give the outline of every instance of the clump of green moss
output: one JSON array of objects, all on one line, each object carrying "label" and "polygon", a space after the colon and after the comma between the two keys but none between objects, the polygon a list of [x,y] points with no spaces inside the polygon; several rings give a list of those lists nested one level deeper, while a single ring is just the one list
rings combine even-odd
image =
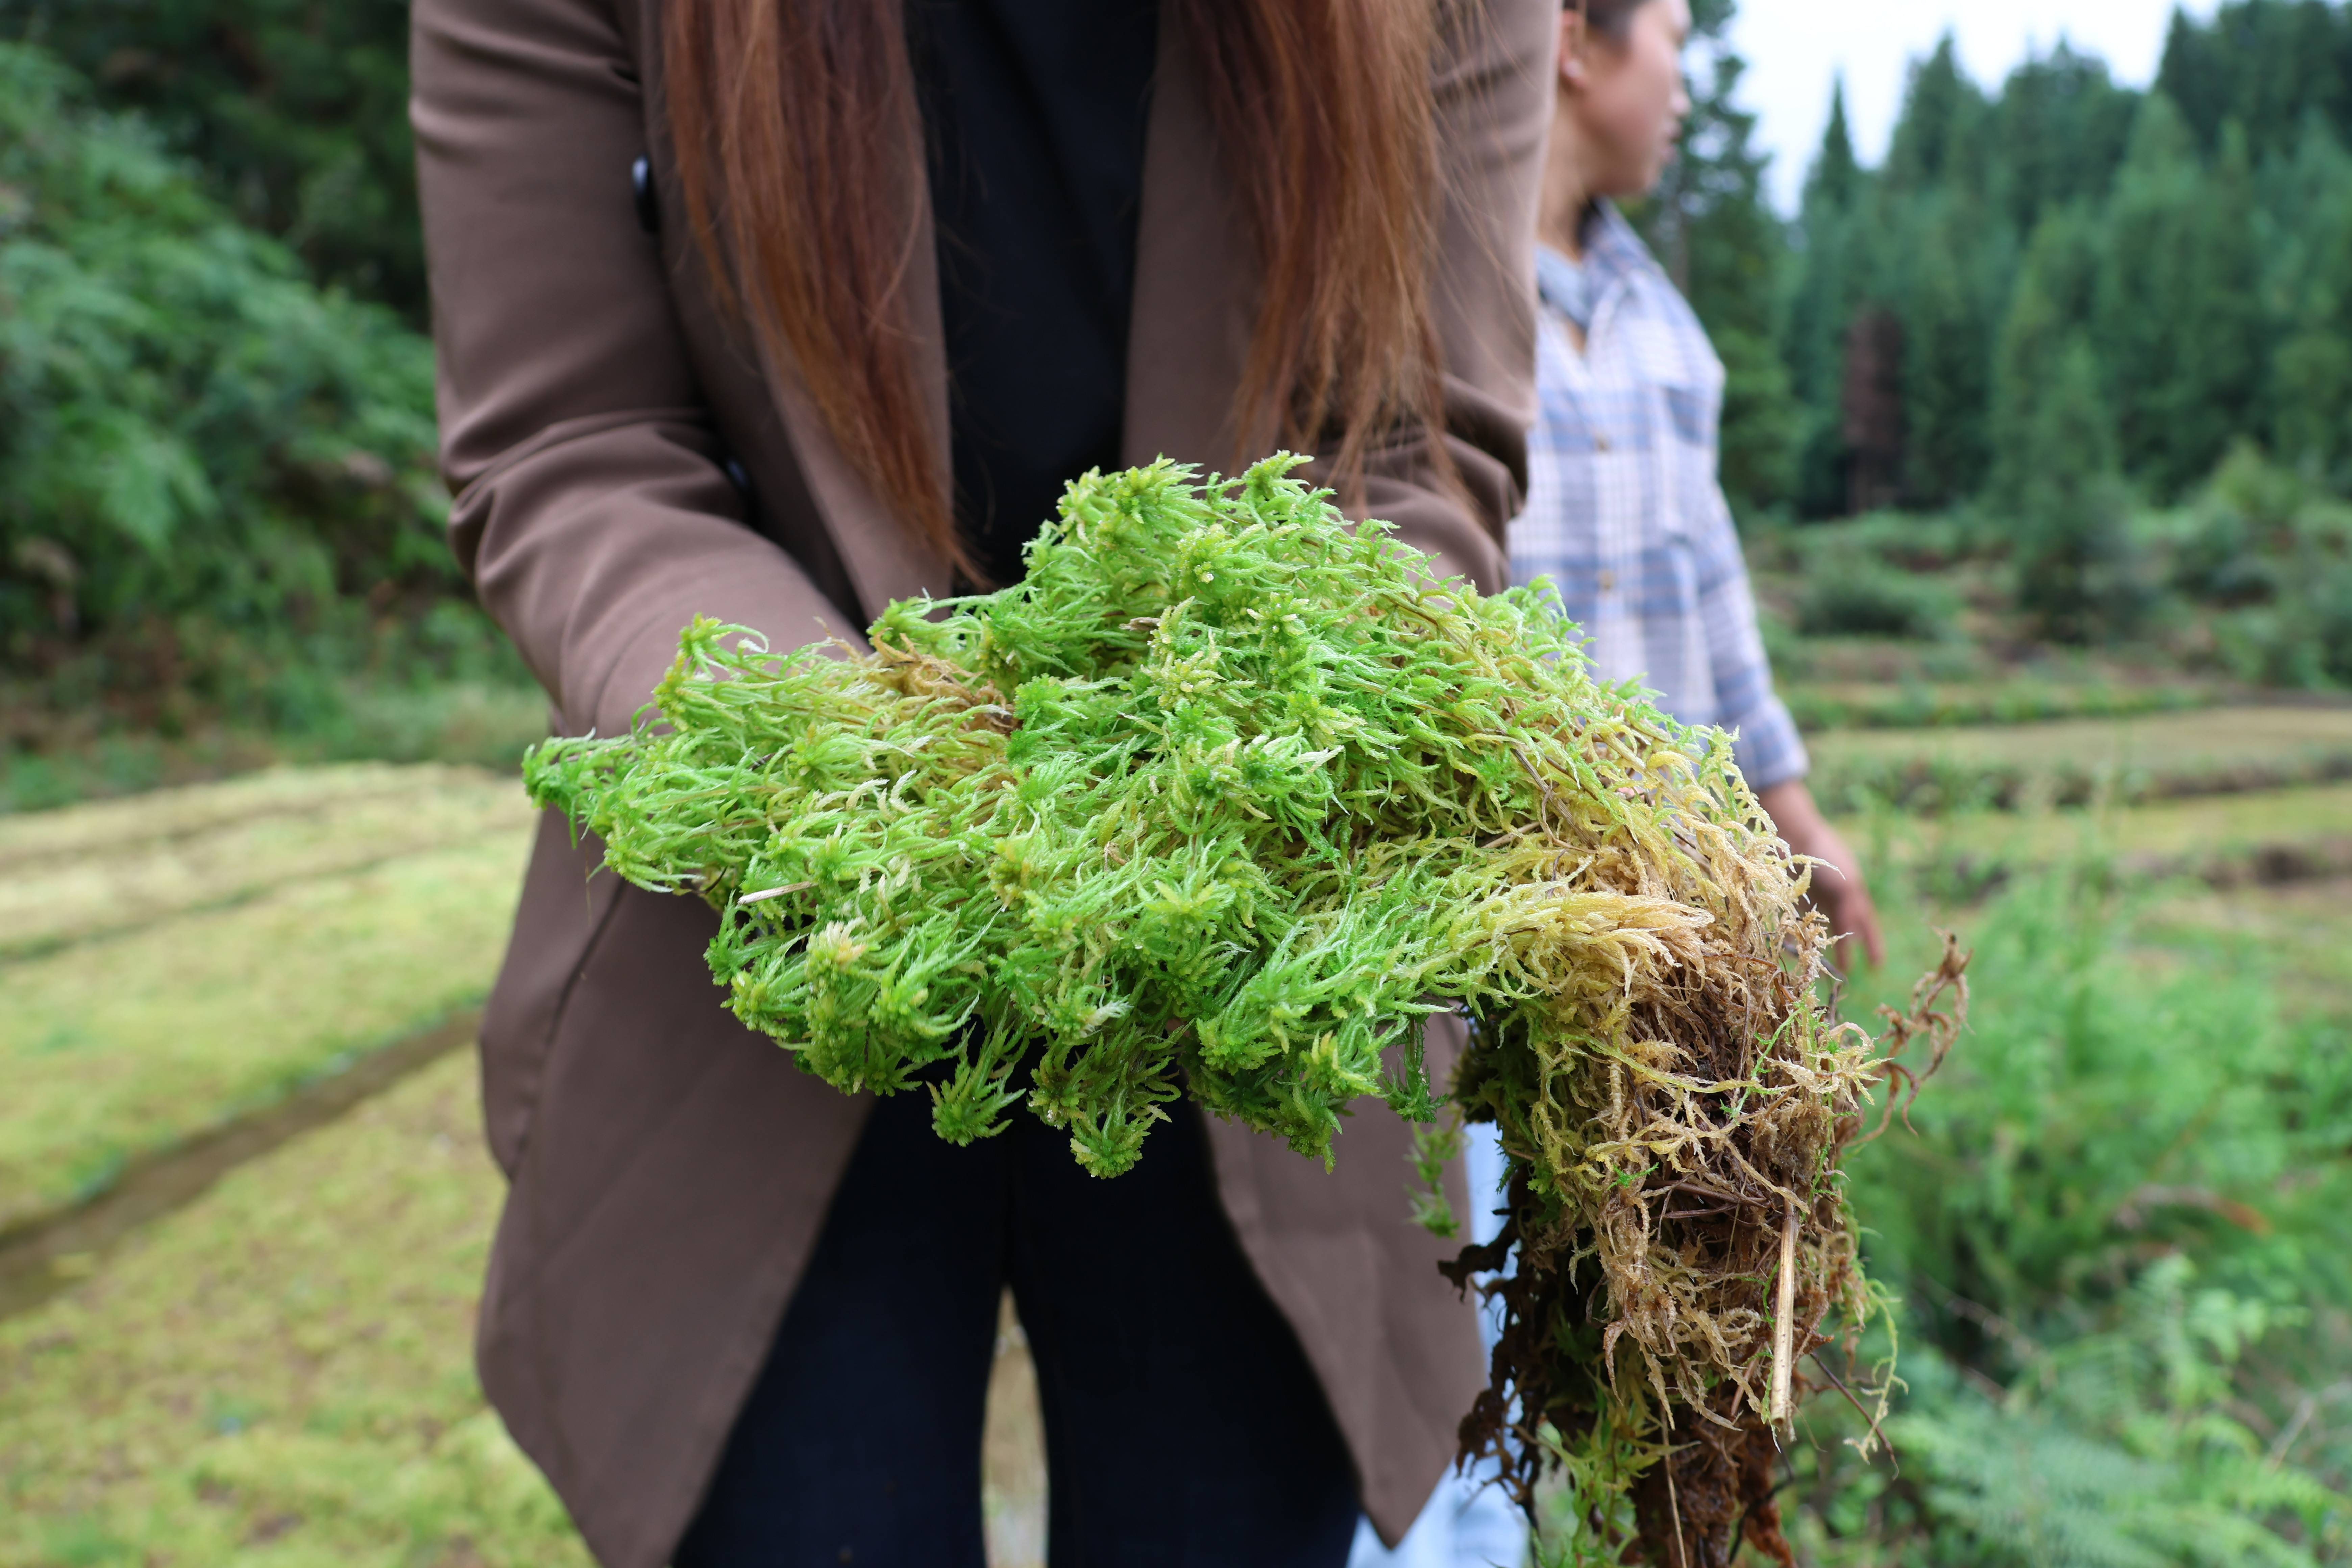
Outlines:
[{"label": "clump of green moss", "polygon": [[[1597,683],[1566,625],[1527,591],[1482,596],[1289,478],[1286,455],[1222,480],[1169,463],[1074,482],[1017,585],[981,598],[893,605],[871,630],[871,655],[839,647],[773,654],[748,630],[698,621],[654,700],[661,720],[624,737],[550,742],[527,764],[530,791],[603,838],[608,865],[643,887],[701,893],[724,915],[709,959],[736,1014],[844,1091],[928,1089],[942,1137],[987,1137],[1024,1099],[1097,1175],[1126,1171],[1179,1094],[1328,1162],[1342,1117],[1369,1095],[1422,1123],[1446,1114],[1498,1124],[1514,1174],[1507,1246],[1518,1247],[1494,1387],[1464,1424],[1465,1450],[1504,1453],[1523,1492],[1547,1453],[1590,1471],[1601,1530],[1645,1471],[1670,1477],[1672,1522],[1722,1538],[1745,1502],[1694,1510],[1694,1489],[1769,1506],[1769,1477],[1741,1479],[1738,1444],[1785,1415],[1791,1373],[1832,1306],[1867,1310],[1834,1159],[1883,1061],[1865,1035],[1835,1024],[1815,993],[1827,931],[1802,902],[1806,879],[1734,769],[1723,733],[1676,725],[1628,686]],[[1478,1021],[1444,1112],[1420,1058],[1422,1021],[1457,1006]],[[1669,1430],[1714,1435],[1658,1465]],[[1501,1258],[1469,1248],[1461,1277]]]}]

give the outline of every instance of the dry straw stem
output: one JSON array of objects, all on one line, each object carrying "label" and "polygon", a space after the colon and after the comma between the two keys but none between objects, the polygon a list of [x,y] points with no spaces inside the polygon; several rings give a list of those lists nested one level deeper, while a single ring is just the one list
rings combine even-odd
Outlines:
[{"label": "dry straw stem", "polygon": [[[1420,1057],[1421,1021],[1455,1006],[1477,1020],[1447,1114],[1497,1123],[1513,1171],[1507,1240],[1519,1247],[1492,1386],[1464,1426],[1465,1451],[1501,1451],[1522,1496],[1549,1454],[1622,1496],[1649,1470],[1678,1499],[1642,1522],[1653,1541],[1722,1539],[1686,1477],[1655,1464],[1689,1428],[1763,1434],[1777,1317],[1797,1358],[1822,1344],[1824,1315],[1868,1311],[1835,1159],[1886,1063],[1864,1030],[1835,1022],[1821,997],[1825,922],[1804,904],[1806,879],[1734,768],[1726,735],[1675,724],[1627,685],[1601,684],[1539,589],[1482,596],[1286,477],[1301,459],[1280,455],[1227,480],[1167,463],[1076,482],[1030,553],[1023,584],[978,599],[893,605],[871,630],[872,654],[810,648],[776,656],[745,629],[697,622],[656,699],[660,719],[620,738],[551,742],[526,767],[532,793],[603,837],[607,863],[641,886],[701,893],[724,914],[709,959],[735,1012],[839,1089],[929,1092],[941,1136],[984,1138],[1024,1100],[1101,1176],[1127,1170],[1179,1094],[1328,1162],[1344,1116],[1370,1094],[1420,1122],[1442,1115]],[[1779,1270],[1782,1215],[1802,1217],[1790,1270]],[[1504,1254],[1473,1247],[1454,1269],[1465,1283]],[[1792,1279],[1793,1313],[1768,1299],[1776,1271]]]}]

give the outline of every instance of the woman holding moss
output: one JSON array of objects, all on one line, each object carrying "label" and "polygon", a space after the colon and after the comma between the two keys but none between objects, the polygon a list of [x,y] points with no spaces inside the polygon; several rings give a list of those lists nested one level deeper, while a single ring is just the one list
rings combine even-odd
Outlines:
[{"label": "woman holding moss", "polygon": [[[1165,455],[1221,468],[1283,444],[1317,454],[1316,476],[1482,591],[1501,588],[1532,400],[1531,237],[1553,58],[1548,0],[416,0],[414,111],[432,274],[454,547],[572,733],[625,730],[697,614],[761,627],[778,647],[847,637],[892,599],[1008,582],[1066,478]],[[1472,1317],[1433,1266],[1450,1247],[1408,1223],[1408,1131],[1386,1115],[1351,1124],[1336,1173],[1180,1105],[1135,1172],[1097,1183],[1032,1118],[965,1150],[931,1135],[927,1095],[845,1098],[730,1019],[705,966],[709,907],[624,886],[554,817],[544,823],[481,1040],[489,1140],[511,1183],[479,1317],[479,1372],[510,1431],[551,1478],[600,1561],[614,1565],[981,1564],[978,1443],[1000,1291],[1012,1289],[1039,1366],[1055,1563],[1340,1564],[1360,1508],[1393,1540],[1430,1493],[1484,1373]]]},{"label": "woman holding moss", "polygon": [[1804,782],[1809,760],[1788,711],[1774,693],[1736,531],[1717,478],[1717,432],[1725,373],[1696,316],[1612,201],[1649,192],[1673,154],[1688,103],[1679,60],[1692,24],[1687,0],[1575,0],[1558,16],[1558,95],[1545,163],[1538,254],[1538,420],[1530,435],[1528,504],[1508,531],[1513,581],[1549,578],[1564,614],[1582,627],[1602,679],[1638,679],[1675,719],[1734,731],[1739,768],[1791,849],[1815,858],[1813,890],[1834,931],[1852,939],[1874,964],[1884,957],[1877,915],[1848,847],[1819,811]]}]

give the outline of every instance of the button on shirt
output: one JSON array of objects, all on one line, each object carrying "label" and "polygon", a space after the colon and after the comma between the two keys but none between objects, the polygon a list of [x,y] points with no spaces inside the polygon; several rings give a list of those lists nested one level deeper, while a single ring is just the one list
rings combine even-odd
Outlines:
[{"label": "button on shirt", "polygon": [[[1788,710],[1774,692],[1736,531],[1717,475],[1724,371],[1695,314],[1622,216],[1603,203],[1587,218],[1581,263],[1547,247],[1538,250],[1538,420],[1529,436],[1528,505],[1507,534],[1514,582],[1548,578],[1561,613],[1582,626],[1598,677],[1612,681],[1636,677],[1679,721],[1732,730],[1737,761],[1751,787],[1760,789],[1804,775],[1809,759]],[[1584,331],[1585,348],[1578,352],[1570,323]]]}]

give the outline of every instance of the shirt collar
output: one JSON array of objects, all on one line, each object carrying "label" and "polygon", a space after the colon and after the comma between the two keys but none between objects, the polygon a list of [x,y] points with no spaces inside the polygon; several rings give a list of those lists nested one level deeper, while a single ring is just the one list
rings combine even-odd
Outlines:
[{"label": "shirt collar", "polygon": [[1588,220],[1582,235],[1585,254],[1584,261],[1597,289],[1654,266],[1647,247],[1634,229],[1612,202],[1596,201],[1594,212]]},{"label": "shirt collar", "polygon": [[1648,251],[1630,224],[1610,201],[1596,200],[1580,230],[1583,255],[1580,262],[1546,245],[1537,246],[1536,268],[1538,293],[1545,302],[1575,317],[1595,314],[1606,295],[1637,271],[1652,264]]},{"label": "shirt collar", "polygon": [[1545,303],[1581,324],[1589,321],[1591,303],[1591,280],[1580,264],[1549,245],[1538,245],[1536,255],[1536,268],[1538,296]]}]

